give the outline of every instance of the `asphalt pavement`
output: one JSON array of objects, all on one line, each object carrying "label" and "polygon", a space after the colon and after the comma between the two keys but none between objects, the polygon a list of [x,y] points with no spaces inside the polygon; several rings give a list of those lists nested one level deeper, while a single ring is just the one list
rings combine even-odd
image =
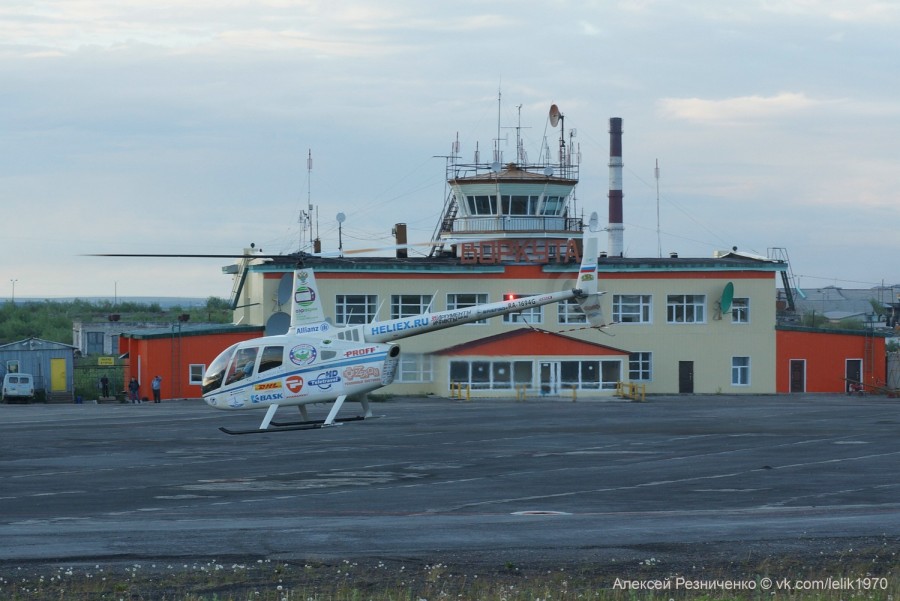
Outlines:
[{"label": "asphalt pavement", "polygon": [[[400,399],[372,404],[379,418],[317,430],[229,437],[217,427],[256,428],[263,414],[255,412],[220,412],[192,400],[135,405],[0,405],[0,562],[231,557],[280,559],[439,558],[496,561],[611,562],[627,557],[673,556],[689,548],[742,558],[749,553],[831,553],[866,542],[896,549],[900,524],[900,403],[895,399],[833,395],[735,396],[654,396],[644,403],[613,401]],[[277,419],[294,418],[297,410],[282,408]],[[346,404],[341,415],[354,414],[359,405]]]}]

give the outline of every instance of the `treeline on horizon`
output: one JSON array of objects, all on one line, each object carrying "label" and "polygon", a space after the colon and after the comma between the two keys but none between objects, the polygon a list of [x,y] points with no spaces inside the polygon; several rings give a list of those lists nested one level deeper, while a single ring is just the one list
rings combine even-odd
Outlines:
[{"label": "treeline on horizon", "polygon": [[209,297],[204,306],[185,307],[174,305],[165,309],[157,302],[145,303],[126,301],[113,302],[108,300],[90,301],[77,299],[64,301],[52,300],[20,302],[13,303],[9,301],[0,304],[0,344],[6,344],[33,337],[66,344],[73,344],[73,322],[107,321],[110,315],[120,315],[119,320],[125,322],[169,323],[177,321],[180,315],[188,313],[190,322],[230,323],[232,319],[230,304],[227,300],[216,297]]}]

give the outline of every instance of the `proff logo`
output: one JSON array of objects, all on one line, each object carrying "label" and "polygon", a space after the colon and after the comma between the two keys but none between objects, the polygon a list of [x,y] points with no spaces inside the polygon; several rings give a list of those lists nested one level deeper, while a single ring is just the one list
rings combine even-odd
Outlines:
[{"label": "proff logo", "polygon": [[376,347],[367,347],[365,348],[361,348],[348,350],[344,354],[345,357],[354,357],[368,355],[376,352]]}]

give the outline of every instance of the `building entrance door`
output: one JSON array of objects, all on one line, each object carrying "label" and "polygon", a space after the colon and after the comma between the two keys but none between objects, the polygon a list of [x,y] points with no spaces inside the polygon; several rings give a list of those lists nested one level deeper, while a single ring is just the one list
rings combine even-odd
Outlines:
[{"label": "building entrance door", "polygon": [[540,393],[543,395],[554,395],[558,394],[558,389],[560,365],[559,362],[549,361],[542,361],[540,364]]},{"label": "building entrance door", "polygon": [[806,392],[805,387],[805,369],[806,361],[801,359],[802,360],[790,360],[790,393],[802,393]]},{"label": "building entrance door", "polygon": [[857,384],[862,382],[862,359],[847,359],[845,365],[845,392],[849,392],[851,383],[855,383]]},{"label": "building entrance door", "polygon": [[692,394],[694,391],[694,361],[679,361],[679,393],[688,394]]}]

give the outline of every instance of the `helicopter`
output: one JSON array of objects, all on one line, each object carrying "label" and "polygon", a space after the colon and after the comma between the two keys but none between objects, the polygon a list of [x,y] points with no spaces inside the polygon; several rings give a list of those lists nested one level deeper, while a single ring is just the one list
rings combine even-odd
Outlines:
[{"label": "helicopter", "polygon": [[[366,394],[393,383],[402,349],[395,341],[405,338],[545,305],[573,300],[577,302],[585,314],[590,327],[599,328],[605,326],[600,308],[597,273],[599,218],[593,213],[584,234],[584,252],[579,272],[570,289],[515,299],[356,325],[337,326],[325,320],[313,269],[298,268],[294,272],[290,325],[286,334],[266,336],[237,343],[222,351],[207,368],[201,384],[202,397],[209,406],[221,410],[267,409],[258,429],[237,430],[221,427],[222,432],[232,435],[321,428],[374,417]],[[298,406],[301,421],[275,422],[274,418],[278,408]],[[363,415],[345,418],[337,417],[347,399],[362,404]],[[331,406],[325,420],[311,420],[306,406],[329,402]]]}]

